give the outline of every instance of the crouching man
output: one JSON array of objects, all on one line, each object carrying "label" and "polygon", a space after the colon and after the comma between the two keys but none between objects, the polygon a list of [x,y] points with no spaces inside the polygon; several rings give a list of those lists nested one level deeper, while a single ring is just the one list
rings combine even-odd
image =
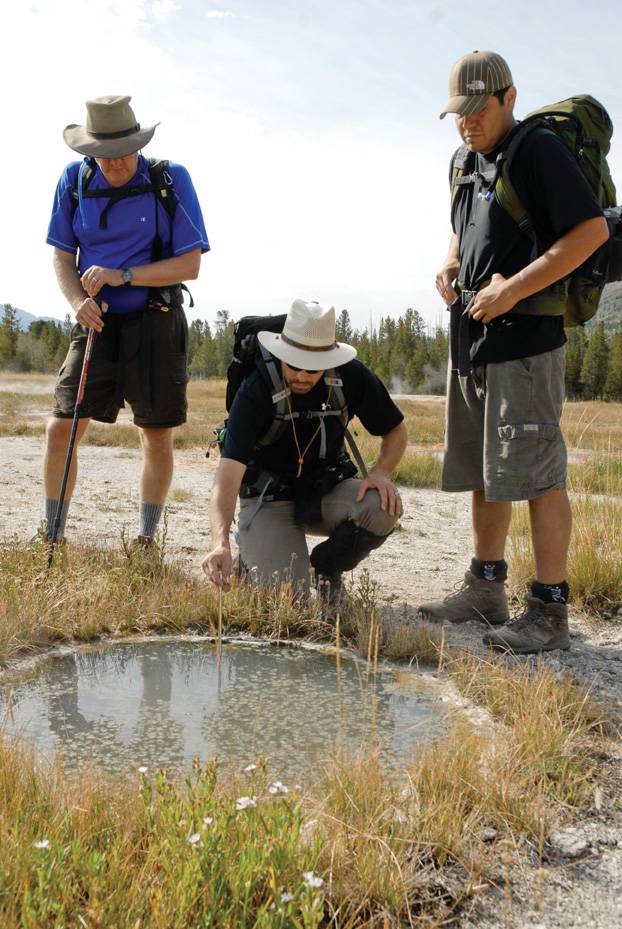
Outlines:
[{"label": "crouching man", "polygon": [[[213,548],[201,565],[212,582],[229,590],[232,559],[229,536],[239,493],[238,539],[242,569],[267,585],[285,579],[304,591],[313,575],[327,606],[327,615],[334,615],[342,600],[342,576],[387,539],[402,512],[402,502],[391,477],[406,448],[406,430],[402,415],[380,380],[356,358],[356,349],[335,340],[335,309],[296,299],[290,308],[282,333],[259,331],[255,367],[243,382],[233,401],[211,498],[210,515]],[[370,435],[383,436],[378,460],[364,479],[354,477],[358,470],[345,451],[344,439],[347,422],[356,415]],[[309,555],[305,534],[328,536]]]}]

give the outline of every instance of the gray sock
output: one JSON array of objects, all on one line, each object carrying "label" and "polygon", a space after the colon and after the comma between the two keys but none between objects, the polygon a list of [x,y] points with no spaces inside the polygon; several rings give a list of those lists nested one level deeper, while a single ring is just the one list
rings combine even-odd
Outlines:
[{"label": "gray sock", "polygon": [[[45,498],[45,525],[47,534],[51,537],[53,533],[55,520],[58,507],[59,500],[55,499]],[[70,499],[65,499],[62,508],[57,540],[63,539],[65,532],[65,526],[70,503]]]},{"label": "gray sock", "polygon": [[146,503],[141,501],[139,515],[139,535],[144,537],[153,538],[154,536],[164,508],[162,505]]}]

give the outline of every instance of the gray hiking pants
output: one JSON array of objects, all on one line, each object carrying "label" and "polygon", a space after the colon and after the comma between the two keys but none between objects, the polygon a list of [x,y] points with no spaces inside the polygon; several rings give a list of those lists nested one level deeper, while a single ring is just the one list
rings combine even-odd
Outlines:
[{"label": "gray hiking pants", "polygon": [[356,500],[361,481],[352,477],[340,483],[321,499],[322,522],[308,526],[299,525],[294,520],[294,503],[290,501],[276,501],[264,503],[248,527],[247,521],[256,504],[253,498],[240,501],[237,539],[243,564],[252,575],[266,584],[287,580],[308,587],[311,571],[306,535],[328,536],[342,523],[348,520],[378,536],[387,536],[394,528],[398,519],[380,509],[380,496],[376,490],[368,490],[361,502]]}]

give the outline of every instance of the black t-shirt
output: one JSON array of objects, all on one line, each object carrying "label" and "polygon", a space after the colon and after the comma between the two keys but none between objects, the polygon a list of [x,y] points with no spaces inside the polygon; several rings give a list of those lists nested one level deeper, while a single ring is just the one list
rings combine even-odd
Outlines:
[{"label": "black t-shirt", "polygon": [[[266,433],[274,418],[274,406],[271,396],[271,390],[265,377],[256,369],[243,383],[236,395],[229,414],[222,456],[248,465],[252,461],[254,467],[281,475],[288,483],[295,480],[298,467],[298,453],[290,421],[271,446],[254,450],[257,440]],[[380,436],[389,432],[403,420],[403,415],[390,397],[385,386],[361,361],[355,359],[336,369],[336,374],[343,380],[343,390],[350,418],[358,416],[365,429],[373,435]],[[320,435],[316,435],[304,459],[302,475],[308,478],[327,464],[336,463],[343,448],[344,429],[340,417],[326,417],[327,453],[325,462],[319,463]],[[323,403],[329,402],[329,389],[322,378],[309,393],[303,396],[291,393],[290,402],[294,411],[321,410]],[[318,427],[318,420],[301,417],[294,420],[298,443],[301,450],[305,449]],[[333,400],[332,409],[339,409]]]},{"label": "black t-shirt", "polygon": [[[536,128],[526,136],[514,159],[510,172],[511,181],[536,230],[539,254],[546,251],[552,244],[581,222],[603,214],[594,194],[569,150],[552,131]],[[531,262],[533,245],[530,237],[519,230],[515,222],[493,196],[490,201],[474,199],[472,185],[468,185],[458,194],[452,222],[460,244],[460,279],[467,289],[476,289],[495,272],[509,278]],[[487,325],[471,319],[469,325],[470,356],[473,363],[478,364],[514,359],[549,351],[566,343],[563,316],[529,316],[512,311],[497,318]],[[494,167],[498,149],[486,155],[478,154],[476,169],[484,174]]]}]

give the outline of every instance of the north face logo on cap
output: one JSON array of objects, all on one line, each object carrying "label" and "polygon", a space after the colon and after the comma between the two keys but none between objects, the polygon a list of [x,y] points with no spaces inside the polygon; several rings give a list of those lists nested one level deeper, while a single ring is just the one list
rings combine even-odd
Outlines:
[{"label": "north face logo on cap", "polygon": [[481,80],[475,80],[467,83],[467,91],[476,92],[485,91],[485,83]]}]

